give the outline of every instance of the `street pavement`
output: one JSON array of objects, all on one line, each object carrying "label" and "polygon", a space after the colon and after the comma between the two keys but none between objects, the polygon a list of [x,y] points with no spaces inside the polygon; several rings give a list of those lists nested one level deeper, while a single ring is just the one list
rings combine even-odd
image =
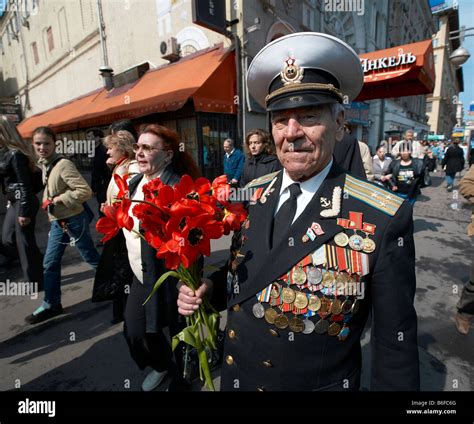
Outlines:
[{"label": "street pavement", "polygon": [[[132,360],[122,333],[123,323],[111,325],[112,311],[110,302],[90,303],[94,273],[74,248],[68,247],[63,261],[62,274],[62,300],[64,314],[48,321],[32,326],[25,323],[24,318],[41,303],[42,291],[36,300],[25,296],[0,296],[0,390],[50,391],[138,391],[147,371],[140,371]],[[414,209],[417,278],[416,305],[419,321],[418,330],[422,391],[474,391],[474,329],[465,337],[456,332],[453,316],[462,286],[469,278],[470,262],[474,255],[473,248],[465,230],[470,218],[470,206],[456,192],[448,193],[439,172],[433,174],[433,185],[424,189]],[[363,337],[363,367],[362,390],[368,390],[370,375],[370,323]],[[217,265],[226,258],[230,240],[226,237],[213,243],[212,248],[213,253],[206,263]],[[37,235],[40,250],[45,250],[49,225],[44,214],[41,210],[38,214]],[[0,269],[0,281],[18,281],[21,277],[19,267]],[[219,368],[214,371],[216,387],[219,388]],[[91,226],[94,239],[98,242],[99,236],[94,229],[95,220]],[[193,390],[203,390],[198,379],[193,386]],[[225,326],[225,313],[220,326]],[[89,204],[97,209],[95,200]]]}]

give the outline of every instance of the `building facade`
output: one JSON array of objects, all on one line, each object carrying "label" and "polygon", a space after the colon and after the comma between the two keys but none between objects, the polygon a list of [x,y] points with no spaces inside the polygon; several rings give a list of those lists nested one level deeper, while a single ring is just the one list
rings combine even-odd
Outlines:
[{"label": "building facade", "polygon": [[452,37],[459,36],[458,32],[450,36],[450,32],[455,32],[459,30],[459,10],[456,8],[452,8],[440,10],[436,14],[438,25],[438,30],[433,38],[433,43],[436,74],[436,80],[435,89],[432,96],[428,97],[427,102],[427,112],[429,119],[430,133],[438,139],[447,139],[451,138],[452,131],[457,122],[456,113],[459,107],[459,94],[463,89],[463,83],[462,68],[457,68],[451,61],[449,57],[460,45],[459,38],[449,39]]}]

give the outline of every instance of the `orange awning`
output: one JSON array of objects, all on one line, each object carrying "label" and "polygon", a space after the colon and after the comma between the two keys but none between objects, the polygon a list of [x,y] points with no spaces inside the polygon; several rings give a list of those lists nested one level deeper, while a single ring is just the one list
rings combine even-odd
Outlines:
[{"label": "orange awning", "polygon": [[434,88],[435,80],[434,64],[432,43],[431,39],[419,42],[395,47],[359,55],[364,69],[364,86],[356,101],[406,96],[432,93]]},{"label": "orange awning", "polygon": [[107,125],[116,120],[126,118],[136,118],[150,114],[177,110],[183,107],[188,100],[192,98],[196,112],[236,113],[234,98],[236,91],[235,64],[234,52],[220,47],[214,47],[203,52],[188,56],[177,62],[149,71],[139,81],[108,91],[103,88],[39,114],[26,119],[19,124],[18,129],[23,137],[30,137],[37,126],[49,126],[58,132],[62,132],[102,125]]}]

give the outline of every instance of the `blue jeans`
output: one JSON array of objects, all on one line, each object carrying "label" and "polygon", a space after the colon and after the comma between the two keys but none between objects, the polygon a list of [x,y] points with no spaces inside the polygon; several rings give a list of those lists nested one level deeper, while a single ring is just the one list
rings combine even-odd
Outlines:
[{"label": "blue jeans", "polygon": [[96,271],[99,262],[100,256],[95,247],[90,234],[88,217],[85,211],[62,221],[66,223],[67,229],[66,233],[58,222],[54,220],[51,224],[47,247],[43,262],[44,272],[44,279],[45,301],[53,306],[57,306],[61,301],[61,290],[60,286],[61,280],[61,262],[66,246],[70,245],[77,247],[83,259]]},{"label": "blue jeans", "polygon": [[397,193],[397,195],[405,199],[406,199],[413,207],[416,201],[416,197],[409,199],[407,194],[399,193]]},{"label": "blue jeans", "polygon": [[456,174],[446,174],[445,179],[447,186],[452,186],[454,185],[455,177]]}]

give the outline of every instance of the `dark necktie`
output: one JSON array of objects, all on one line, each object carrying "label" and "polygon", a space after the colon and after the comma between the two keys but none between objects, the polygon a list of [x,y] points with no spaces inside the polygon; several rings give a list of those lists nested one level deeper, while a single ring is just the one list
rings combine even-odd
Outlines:
[{"label": "dark necktie", "polygon": [[272,247],[276,247],[283,239],[287,234],[294,218],[296,212],[297,206],[297,198],[301,193],[301,189],[299,183],[294,183],[288,187],[290,194],[290,196],[281,206],[274,218],[273,227],[273,238]]}]

